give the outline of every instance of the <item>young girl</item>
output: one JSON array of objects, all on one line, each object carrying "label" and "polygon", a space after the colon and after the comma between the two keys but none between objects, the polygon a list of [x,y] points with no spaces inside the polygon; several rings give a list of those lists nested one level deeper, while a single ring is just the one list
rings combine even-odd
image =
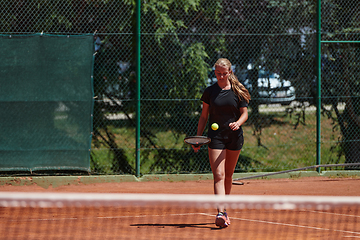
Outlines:
[{"label": "young girl", "polygon": [[[238,159],[241,150],[244,142],[243,135],[242,126],[248,118],[248,113],[247,109],[249,101],[251,98],[248,91],[238,80],[231,69],[231,64],[229,60],[221,57],[214,65],[217,81],[218,82],[206,88],[201,98],[203,102],[202,111],[198,124],[197,135],[201,136],[209,119],[210,125],[217,123],[219,127],[216,131],[210,128],[207,136],[211,138],[211,142],[208,146],[208,150],[209,158],[214,180],[214,193],[220,195],[230,194],[232,185],[232,178]],[[230,225],[230,220],[224,208],[219,206],[215,222],[216,226],[222,227],[226,227]],[[193,147],[196,153],[201,147]]]}]

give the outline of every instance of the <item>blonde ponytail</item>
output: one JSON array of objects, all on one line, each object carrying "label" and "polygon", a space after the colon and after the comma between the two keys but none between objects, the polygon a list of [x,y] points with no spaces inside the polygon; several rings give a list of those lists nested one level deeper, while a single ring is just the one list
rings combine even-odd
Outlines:
[{"label": "blonde ponytail", "polygon": [[248,104],[251,99],[250,93],[249,92],[238,80],[234,73],[231,70],[231,72],[228,79],[230,81],[233,92],[238,96],[240,100],[245,100]]}]

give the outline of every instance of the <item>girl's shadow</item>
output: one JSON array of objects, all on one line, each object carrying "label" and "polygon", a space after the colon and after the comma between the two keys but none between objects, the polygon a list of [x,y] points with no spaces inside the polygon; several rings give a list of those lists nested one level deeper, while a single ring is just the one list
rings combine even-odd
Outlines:
[{"label": "girl's shadow", "polygon": [[144,227],[154,227],[163,228],[168,227],[185,228],[207,228],[213,230],[217,230],[221,229],[219,228],[214,227],[214,223],[200,223],[196,224],[133,224],[129,226],[135,227],[139,227],[137,228]]}]

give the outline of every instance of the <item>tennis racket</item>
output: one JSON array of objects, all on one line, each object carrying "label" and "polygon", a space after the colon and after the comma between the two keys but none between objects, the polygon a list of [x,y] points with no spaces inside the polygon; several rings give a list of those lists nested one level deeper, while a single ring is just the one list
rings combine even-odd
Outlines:
[{"label": "tennis racket", "polygon": [[192,145],[196,147],[197,147],[208,144],[212,141],[211,140],[209,137],[203,136],[189,136],[184,139],[184,142],[190,145]]}]

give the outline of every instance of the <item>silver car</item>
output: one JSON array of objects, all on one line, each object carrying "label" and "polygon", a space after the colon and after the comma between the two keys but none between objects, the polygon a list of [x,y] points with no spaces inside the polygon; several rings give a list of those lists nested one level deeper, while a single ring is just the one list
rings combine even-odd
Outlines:
[{"label": "silver car", "polygon": [[[260,104],[276,104],[289,105],[293,101],[294,101],[296,97],[295,92],[295,88],[292,86],[290,81],[288,80],[281,79],[278,74],[262,70],[259,70],[259,73],[257,83],[257,89],[254,88],[248,76],[247,71],[242,72],[239,77],[239,81],[243,83],[243,84],[249,91],[252,96],[252,98],[256,98]],[[258,94],[253,93],[256,90]]]}]

